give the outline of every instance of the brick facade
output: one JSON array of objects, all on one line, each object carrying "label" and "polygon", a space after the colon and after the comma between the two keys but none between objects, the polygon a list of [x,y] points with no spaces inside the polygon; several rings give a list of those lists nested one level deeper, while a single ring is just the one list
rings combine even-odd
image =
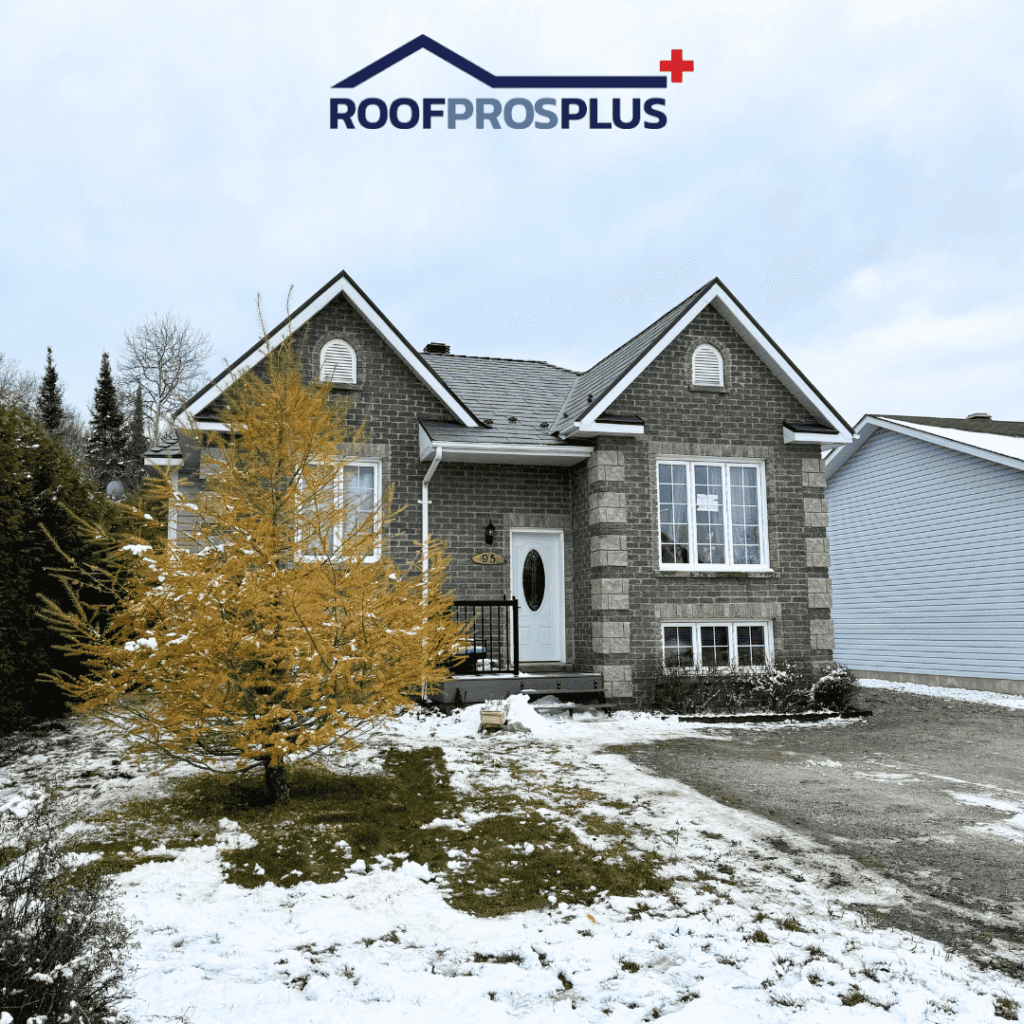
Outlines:
[{"label": "brick facade", "polygon": [[[783,421],[805,421],[808,411],[716,310],[708,305],[614,402],[608,412],[641,416],[646,428],[642,435],[595,437],[592,457],[572,467],[441,462],[429,486],[431,534],[447,540],[452,588],[463,598],[502,598],[510,593],[510,535],[518,527],[559,530],[565,541],[566,665],[573,671],[601,671],[609,697],[635,696],[661,659],[663,621],[754,620],[772,623],[776,659],[821,664],[831,659],[832,642],[826,508],[818,445],[783,444]],[[339,396],[351,402],[350,423],[365,423],[383,470],[384,487],[394,486],[394,503],[402,510],[387,540],[398,563],[414,560],[421,537],[421,486],[428,464],[421,460],[418,419],[452,420],[450,413],[342,294],[311,318],[296,340],[299,354],[310,380],[318,377],[320,348],[330,338],[343,337],[357,354],[357,384],[335,387]],[[764,462],[770,571],[705,572],[660,570],[656,464],[659,457],[755,459]],[[723,354],[724,387],[694,387],[688,384],[693,350],[707,341]],[[477,565],[470,558],[484,549],[504,555],[504,565]],[[484,547],[484,529],[489,520],[497,528],[493,548]]]}]

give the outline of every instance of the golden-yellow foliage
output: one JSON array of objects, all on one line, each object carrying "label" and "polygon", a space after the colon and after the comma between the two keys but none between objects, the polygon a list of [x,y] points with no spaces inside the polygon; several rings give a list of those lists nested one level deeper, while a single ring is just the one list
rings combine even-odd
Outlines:
[{"label": "golden-yellow foliage", "polygon": [[[83,710],[111,722],[131,739],[133,746],[215,770],[276,769],[293,760],[354,744],[360,728],[403,707],[447,676],[446,663],[462,642],[463,630],[450,619],[451,597],[443,592],[446,561],[440,548],[429,551],[430,581],[424,582],[421,561],[398,568],[389,557],[387,534],[395,515],[388,494],[366,518],[335,498],[335,481],[357,455],[364,436],[345,427],[346,406],[331,401],[330,385],[306,385],[288,344],[267,357],[265,375],[249,372],[229,390],[223,418],[230,431],[207,444],[204,488],[197,494],[166,495],[196,518],[194,528],[167,546],[122,545],[121,571],[95,570],[92,586],[117,593],[116,611],[104,623],[82,599],[71,614],[50,609],[61,621],[71,646],[89,656],[90,674],[61,682]],[[169,480],[157,485],[169,493]]]}]

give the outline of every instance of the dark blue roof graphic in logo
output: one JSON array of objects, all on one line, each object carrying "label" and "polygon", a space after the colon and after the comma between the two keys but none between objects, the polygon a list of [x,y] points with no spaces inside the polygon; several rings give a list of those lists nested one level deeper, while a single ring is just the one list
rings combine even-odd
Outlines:
[{"label": "dark blue roof graphic in logo", "polygon": [[[491,88],[666,88],[667,77],[663,75],[647,76],[502,76],[494,75],[425,35],[421,35],[337,83],[331,88],[354,88],[421,49],[428,51]],[[681,81],[677,77],[673,74],[673,81]],[[663,66],[661,70],[673,70]],[[692,65],[684,70],[692,70]]]}]

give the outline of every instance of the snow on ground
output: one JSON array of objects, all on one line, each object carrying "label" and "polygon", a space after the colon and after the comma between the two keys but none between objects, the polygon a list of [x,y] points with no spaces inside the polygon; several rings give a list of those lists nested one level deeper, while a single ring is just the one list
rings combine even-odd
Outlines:
[{"label": "snow on ground", "polygon": [[[125,910],[137,921],[135,996],[125,1008],[139,1023],[186,1020],[196,1024],[351,1022],[355,1024],[445,1020],[447,1024],[489,1024],[496,1021],[761,1022],[846,1020],[882,1022],[991,1021],[997,996],[1024,1005],[1024,986],[997,972],[982,971],[936,944],[896,930],[873,931],[853,906],[886,906],[907,896],[897,885],[782,828],[716,803],[674,781],[652,777],[604,747],[676,737],[701,727],[634,712],[547,718],[513,698],[510,718],[529,731],[478,734],[479,710],[470,708],[443,718],[418,712],[404,715],[379,732],[359,759],[364,765],[386,746],[442,746],[454,786],[462,790],[528,786],[549,801],[551,815],[566,815],[553,782],[596,795],[586,809],[599,814],[605,801],[625,800],[629,810],[604,808],[629,828],[638,848],[657,850],[677,882],[668,896],[598,898],[591,907],[555,903],[546,910],[479,919],[449,907],[443,896],[443,865],[420,865],[397,859],[355,864],[335,883],[246,889],[225,882],[218,851],[245,845],[248,838],[233,821],[221,820],[215,845],[184,849],[171,861],[146,863],[116,877]],[[34,740],[0,766],[0,819],[29,813],[49,783],[91,808],[158,792],[165,782],[134,769],[98,727],[77,721],[65,732]],[[733,885],[698,875],[694,871],[725,864],[733,869]],[[858,724],[829,722],[807,728],[856,728]]]},{"label": "snow on ground", "polygon": [[969,702],[991,704],[1013,709],[1024,710],[1024,696],[1001,694],[988,691],[963,688],[935,687],[912,683],[906,683],[877,679],[858,679],[858,685],[869,688],[879,688],[920,695],[938,697],[945,699]]}]

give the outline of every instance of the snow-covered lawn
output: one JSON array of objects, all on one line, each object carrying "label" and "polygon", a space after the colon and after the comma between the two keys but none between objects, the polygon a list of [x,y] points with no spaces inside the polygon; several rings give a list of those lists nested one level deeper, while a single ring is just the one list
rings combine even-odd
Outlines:
[{"label": "snow-covered lawn", "polygon": [[[1024,1006],[1024,986],[1003,975],[981,970],[933,943],[902,932],[873,930],[853,906],[885,906],[906,897],[896,884],[772,824],[718,804],[675,782],[646,775],[622,756],[601,752],[606,745],[664,740],[701,727],[638,713],[547,719],[514,700],[513,717],[532,731],[479,735],[476,708],[443,717],[407,713],[380,732],[355,760],[369,771],[385,747],[441,746],[453,786],[463,793],[516,789],[544,805],[547,815],[582,837],[581,815],[601,815],[625,827],[637,850],[657,853],[674,883],[666,895],[598,896],[591,905],[570,904],[551,894],[548,909],[476,918],[446,903],[447,876],[461,867],[457,850],[446,863],[418,864],[400,856],[352,865],[337,882],[244,888],[227,882],[220,851],[244,847],[248,838],[233,822],[223,821],[215,844],[167,851],[175,859],[145,863],[115,878],[125,909],[137,922],[135,997],[125,1009],[139,1022],[190,1021],[194,1024],[431,1021],[476,1024],[502,1020],[627,1021],[992,1021],[996,1007]],[[28,814],[46,784],[55,784],[90,812],[125,799],[153,796],[169,783],[134,770],[96,726],[77,722],[64,738],[58,734],[0,767],[0,818]],[[858,728],[857,722],[828,722],[806,728]],[[582,806],[571,794],[589,792]]]}]

